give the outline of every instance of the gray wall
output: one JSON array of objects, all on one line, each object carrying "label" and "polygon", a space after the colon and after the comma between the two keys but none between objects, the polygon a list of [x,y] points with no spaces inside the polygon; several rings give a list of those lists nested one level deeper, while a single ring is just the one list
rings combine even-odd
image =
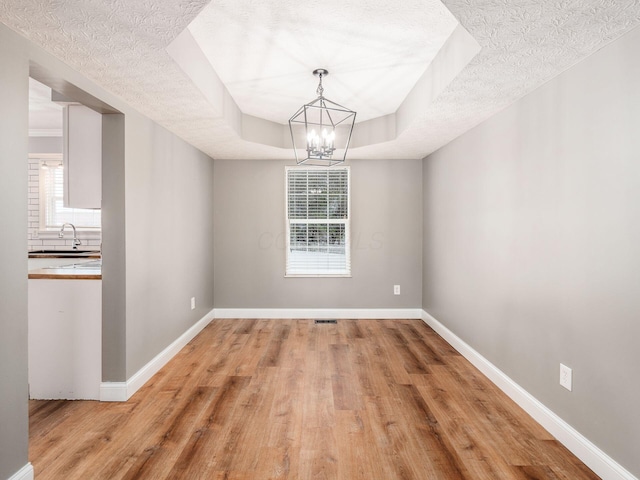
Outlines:
[{"label": "gray wall", "polygon": [[[638,374],[640,361],[640,156],[640,29],[636,29],[424,160],[424,236],[423,305],[426,310],[599,447],[636,475],[640,477],[640,385]],[[560,361],[573,369],[575,387],[571,393],[558,385]]]},{"label": "gray wall", "polygon": [[125,117],[121,114],[104,114],[102,121],[103,136],[102,161],[102,201],[101,205],[102,267],[102,381],[126,381],[127,356],[126,351],[126,231],[126,208],[124,190],[125,168]]},{"label": "gray wall", "polygon": [[[103,126],[103,151],[107,159],[103,164],[103,297],[108,298],[103,304],[103,381],[123,381],[129,378],[213,308],[213,160],[137,112],[125,109],[125,114],[105,115]],[[190,297],[196,297],[196,310],[190,308]]]},{"label": "gray wall", "polygon": [[28,111],[28,62],[11,37],[0,26],[0,104],[2,113],[0,117],[0,209],[0,221],[3,233],[0,246],[0,479],[9,478],[28,462],[28,415],[27,350],[27,261],[26,253],[27,201]]},{"label": "gray wall", "polygon": [[[291,165],[294,161],[229,161],[215,160],[214,165],[214,209],[216,230],[214,234],[215,262],[215,308],[421,308],[421,255],[422,233],[421,179],[422,169],[421,161],[381,161],[375,160],[347,161],[351,167],[352,207],[352,278],[284,278],[285,258],[284,240],[285,224],[285,165]],[[393,284],[401,284],[402,296],[393,296]]]},{"label": "gray wall", "polygon": [[[132,112],[126,115],[125,170],[126,226],[126,323],[127,379],[213,308],[213,205],[213,160],[156,124],[141,116]],[[196,297],[196,310],[190,310],[190,297]]]},{"label": "gray wall", "polygon": [[[69,82],[122,112],[123,116],[112,114],[104,127],[106,143],[102,146],[107,159],[103,162],[103,272],[103,381],[124,381],[159,353],[213,307],[213,192],[213,161],[203,154],[133,110],[116,97],[103,90],[75,71],[0,24],[0,169],[0,220],[4,231],[0,251],[0,383],[0,478],[8,478],[28,462],[27,319],[27,224],[28,80],[30,61],[53,79]],[[190,296],[196,296],[198,309],[191,311]]]}]

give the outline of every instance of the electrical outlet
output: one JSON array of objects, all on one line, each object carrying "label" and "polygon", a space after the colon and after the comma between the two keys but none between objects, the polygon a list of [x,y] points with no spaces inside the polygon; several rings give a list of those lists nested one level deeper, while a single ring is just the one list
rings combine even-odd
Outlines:
[{"label": "electrical outlet", "polygon": [[195,297],[191,297],[191,310],[194,310],[196,307],[196,301]]},{"label": "electrical outlet", "polygon": [[567,390],[572,391],[572,369],[566,366],[561,363],[560,366],[560,385],[567,389]]},{"label": "electrical outlet", "polygon": [[400,285],[394,285],[394,295],[400,295]]}]

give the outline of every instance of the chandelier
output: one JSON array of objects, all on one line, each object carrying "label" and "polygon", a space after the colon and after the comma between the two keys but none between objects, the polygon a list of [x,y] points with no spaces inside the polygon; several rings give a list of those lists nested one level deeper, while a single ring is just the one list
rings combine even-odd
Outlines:
[{"label": "chandelier", "polygon": [[[315,69],[312,74],[319,77],[319,82],[316,92],[318,96],[315,100],[303,105],[289,120],[290,132],[297,164],[325,166],[331,166],[339,164],[345,161],[357,113],[327,99],[323,95],[322,79],[330,73],[325,69]],[[299,145],[306,140],[306,155],[304,159],[300,158],[296,144],[296,138]]]}]

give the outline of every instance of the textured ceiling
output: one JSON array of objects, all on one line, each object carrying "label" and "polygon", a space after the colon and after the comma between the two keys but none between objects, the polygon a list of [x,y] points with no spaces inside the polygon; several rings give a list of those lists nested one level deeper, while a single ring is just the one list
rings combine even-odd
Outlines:
[{"label": "textured ceiling", "polygon": [[[3,0],[0,4],[0,21],[28,38],[157,122],[215,158],[291,158],[291,150],[244,142],[220,114],[221,105],[210,105],[204,96],[167,53],[166,48],[191,22],[208,2],[204,0],[144,0],[133,2],[125,0],[84,0],[80,3],[61,0]],[[424,107],[423,114],[410,125],[394,141],[352,149],[349,158],[421,158],[440,147],[582,59],[614,40],[640,23],[640,0],[558,0],[534,2],[530,0],[443,0],[444,4],[483,49],[436,99]],[[346,36],[344,49],[358,41]],[[348,104],[347,99],[333,99]],[[340,12],[327,12],[337,17]],[[313,63],[308,70],[320,66]]]}]

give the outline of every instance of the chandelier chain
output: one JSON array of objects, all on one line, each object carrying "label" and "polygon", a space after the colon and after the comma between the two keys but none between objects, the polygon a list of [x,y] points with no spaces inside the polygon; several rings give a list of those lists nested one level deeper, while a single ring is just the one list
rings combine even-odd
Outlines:
[{"label": "chandelier chain", "polygon": [[323,76],[321,72],[320,72],[318,76],[319,76],[319,84],[316,92],[320,98],[321,96],[322,98],[324,89],[322,85],[322,78]]}]

